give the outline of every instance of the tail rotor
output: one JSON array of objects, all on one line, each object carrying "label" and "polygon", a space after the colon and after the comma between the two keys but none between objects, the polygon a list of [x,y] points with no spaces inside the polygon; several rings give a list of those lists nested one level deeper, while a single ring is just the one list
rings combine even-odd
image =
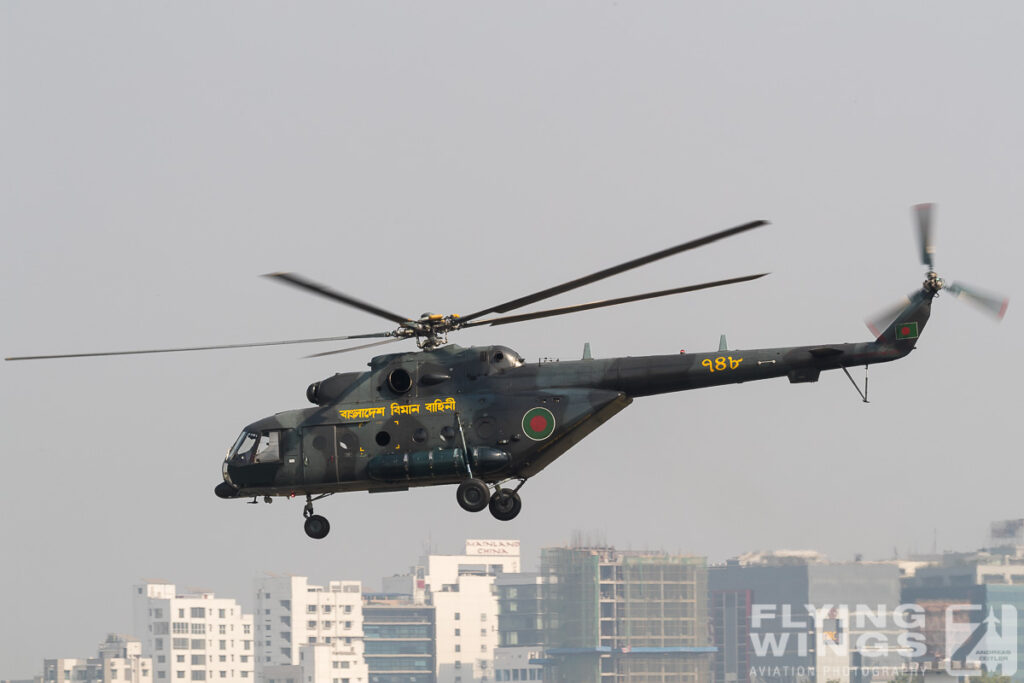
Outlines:
[{"label": "tail rotor", "polygon": [[[925,279],[921,287],[927,296],[936,297],[942,289],[957,298],[967,301],[980,310],[1001,320],[1005,315],[1009,302],[1008,298],[956,282],[947,283],[939,277],[935,269],[935,248],[933,238],[933,218],[936,206],[932,203],[924,203],[913,206],[913,213],[915,218],[921,262],[927,269]],[[869,328],[876,336],[897,318],[902,310],[917,293],[912,293],[909,297],[899,304],[888,308],[865,321]]]}]

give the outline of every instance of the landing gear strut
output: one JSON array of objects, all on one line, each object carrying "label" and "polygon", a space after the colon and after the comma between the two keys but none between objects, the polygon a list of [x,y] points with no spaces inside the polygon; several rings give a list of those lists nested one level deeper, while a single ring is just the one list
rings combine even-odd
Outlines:
[{"label": "landing gear strut", "polygon": [[[330,525],[327,519],[323,516],[314,514],[313,509],[313,499],[308,493],[306,499],[306,503],[303,510],[303,515],[305,518],[304,528],[305,532],[310,538],[317,539],[321,539],[327,536],[330,530]],[[324,496],[318,496],[318,499]]]}]

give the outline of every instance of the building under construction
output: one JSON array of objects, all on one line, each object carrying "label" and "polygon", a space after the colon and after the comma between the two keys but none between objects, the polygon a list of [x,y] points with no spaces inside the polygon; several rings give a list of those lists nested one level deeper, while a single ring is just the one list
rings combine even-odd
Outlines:
[{"label": "building under construction", "polygon": [[708,630],[707,599],[707,571],[705,558],[646,552],[621,552],[609,547],[543,548],[541,562],[544,590],[546,654],[544,680],[577,683],[702,683],[711,679],[712,646]]}]

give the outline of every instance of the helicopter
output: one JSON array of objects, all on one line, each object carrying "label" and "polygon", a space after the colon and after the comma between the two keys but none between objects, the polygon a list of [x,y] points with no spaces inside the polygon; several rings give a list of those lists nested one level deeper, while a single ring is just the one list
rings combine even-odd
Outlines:
[{"label": "helicopter", "polygon": [[[715,352],[595,359],[586,344],[581,360],[529,363],[513,349],[501,345],[464,347],[448,343],[448,334],[475,326],[498,326],[752,281],[768,274],[759,273],[601,301],[525,313],[509,312],[600,280],[767,225],[763,220],[742,224],[463,316],[426,313],[415,319],[386,310],[293,273],[269,273],[271,279],[385,319],[398,326],[387,331],[335,337],[163,349],[10,357],[6,361],[175,352],[378,338],[382,340],[313,355],[324,356],[414,339],[419,350],[375,356],[366,372],[338,373],[309,385],[305,394],[312,407],[281,412],[246,425],[225,456],[215,494],[224,499],[264,498],[304,496],[304,531],[315,540],[329,535],[329,520],[314,512],[314,503],[335,493],[405,491],[414,486],[456,485],[456,502],[469,513],[487,509],[496,520],[514,520],[523,508],[520,491],[526,482],[639,397],[782,377],[793,383],[817,382],[822,371],[843,370],[867,403],[867,366],[905,358],[914,348],[929,319],[933,300],[943,291],[972,302],[1001,320],[1009,300],[939,278],[935,269],[932,236],[932,203],[914,206],[922,265],[928,267],[922,286],[897,305],[869,322],[874,341],[742,350],[728,350],[724,337]],[[848,368],[866,366],[863,391]]]}]

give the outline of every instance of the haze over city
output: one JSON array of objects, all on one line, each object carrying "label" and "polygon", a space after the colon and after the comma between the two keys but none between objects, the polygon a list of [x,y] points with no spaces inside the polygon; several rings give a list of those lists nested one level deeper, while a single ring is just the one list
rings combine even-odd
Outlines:
[{"label": "haze over city", "polygon": [[430,549],[453,553],[468,538],[521,538],[525,570],[545,546],[564,545],[578,531],[619,547],[696,554],[716,562],[757,549],[809,548],[841,561],[980,546],[990,520],[1021,518],[1020,318],[1017,314],[1024,104],[1018,83],[1024,8],[1015,3],[908,2],[896,4],[528,3],[502,8],[463,3],[135,5],[8,2],[0,6],[0,102],[3,348],[4,356],[214,344],[365,333],[386,329],[377,318],[281,286],[259,275],[292,270],[402,314],[465,313],[746,221],[770,219],[765,228],[607,280],[548,303],[566,305],[766,271],[772,275],[752,283],[500,328],[463,330],[450,340],[463,346],[504,343],[527,358],[579,359],[588,341],[596,358],[715,350],[722,333],[734,349],[871,340],[862,320],[918,287],[922,277],[909,206],[934,201],[938,273],[1010,296],[1010,310],[1001,325],[943,294],[914,354],[871,369],[867,406],[840,372],[824,373],[818,383],[792,386],[783,379],[640,399],[524,486],[522,514],[508,524],[458,509],[452,487],[334,496],[317,504],[333,531],[319,543],[302,533],[301,500],[254,505],[214,497],[225,453],[245,425],[281,410],[306,407],[305,387],[334,373],[362,371],[376,349],[306,360],[329,345],[3,364],[0,397],[6,448],[0,543],[4,614],[0,635],[0,677],[30,678],[46,657],[90,655],[107,631],[131,631],[130,586],[150,577],[246,600],[264,571],[363,581],[371,589]]}]

